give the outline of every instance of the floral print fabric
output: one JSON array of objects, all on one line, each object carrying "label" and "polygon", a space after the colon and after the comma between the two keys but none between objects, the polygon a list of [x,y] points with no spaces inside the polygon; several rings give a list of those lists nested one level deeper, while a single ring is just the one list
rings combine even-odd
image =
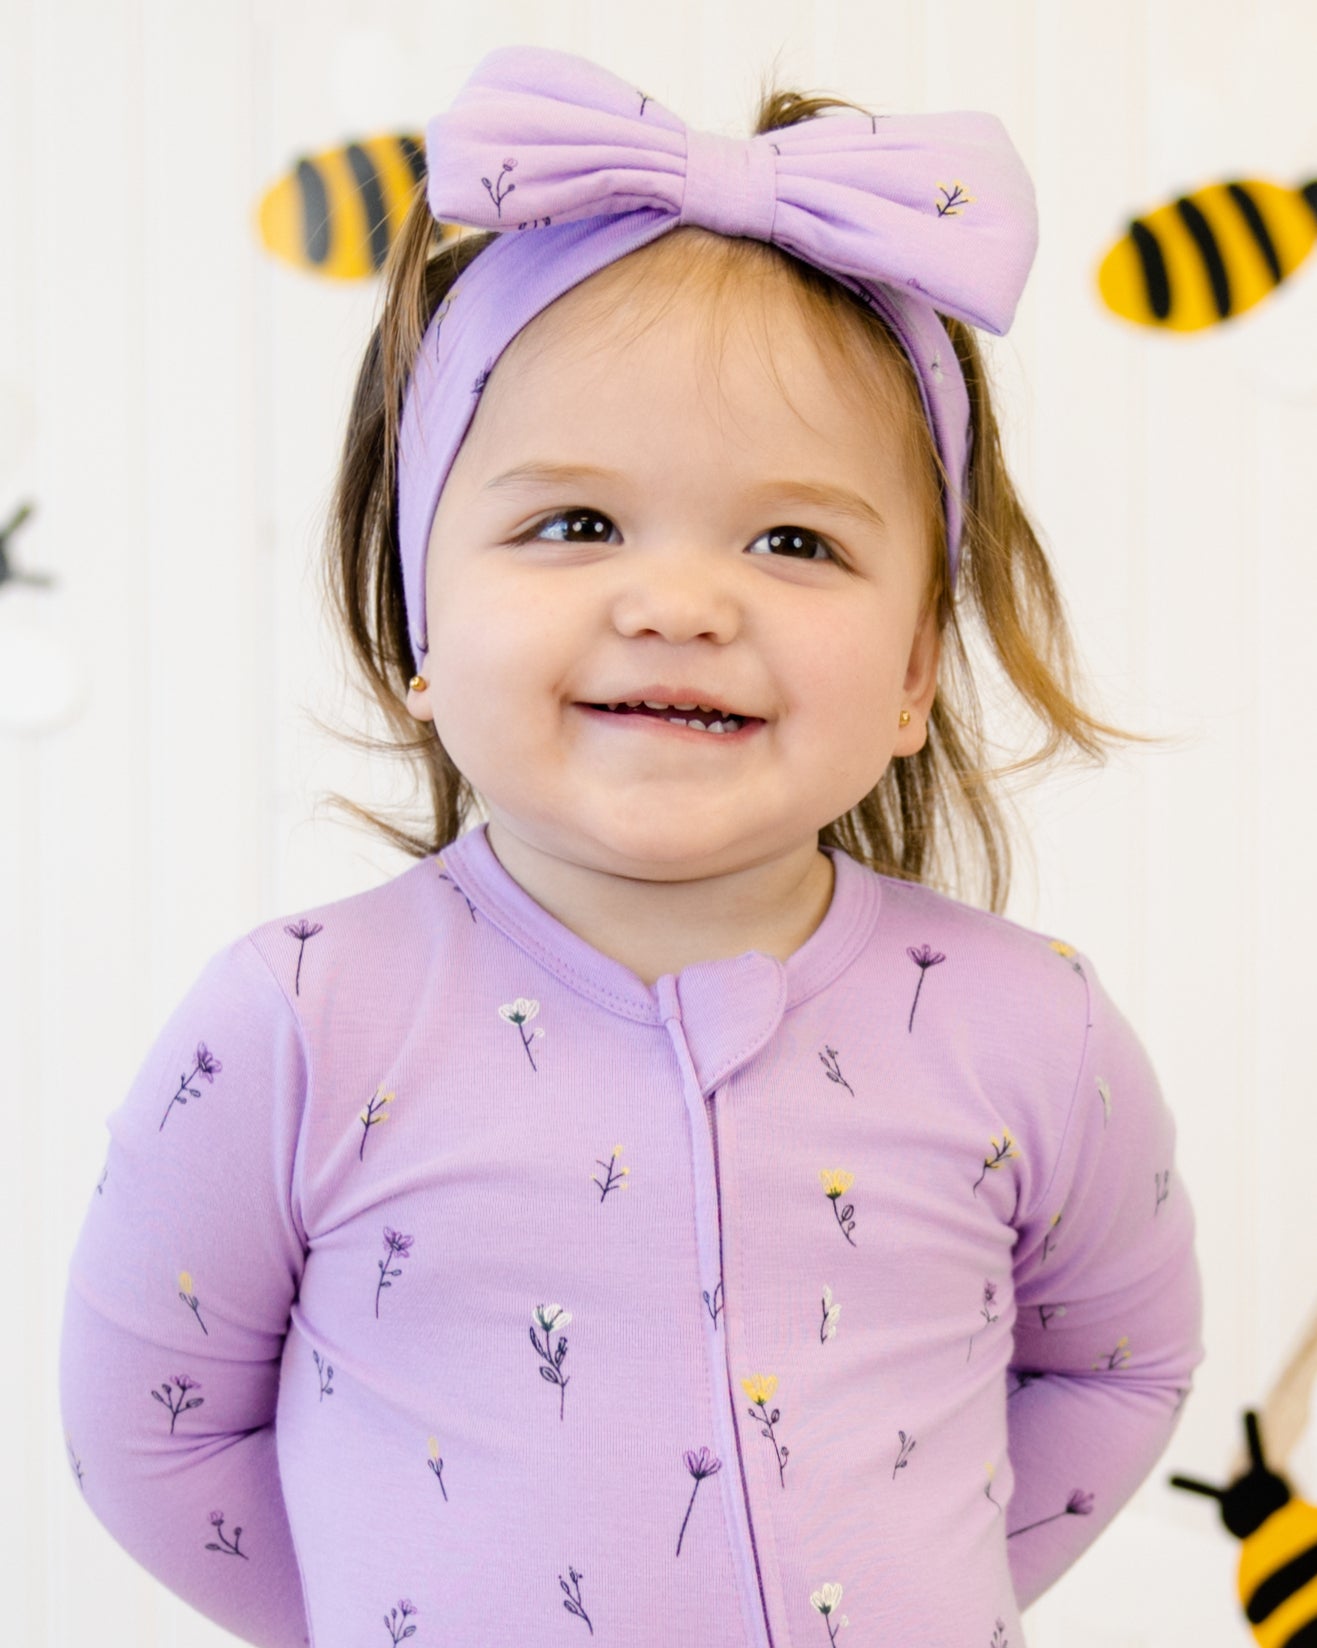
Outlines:
[{"label": "floral print fabric", "polygon": [[1163,1452],[1202,1350],[1192,1211],[1174,1169],[1174,1126],[1140,1044],[1075,947],[866,869],[836,850],[834,899],[820,928],[786,963],[758,953],[688,967],[649,986],[549,917],[502,869],[481,826],[378,889],[258,928],[218,953],[179,1002],[110,1123],[110,1152],[89,1200],[67,1294],[60,1379],[72,1485],[117,1539],[165,1584],[244,1639],[283,1648],[454,1642],[649,1645],[1021,1648],[1020,1612],[1093,1540]]}]

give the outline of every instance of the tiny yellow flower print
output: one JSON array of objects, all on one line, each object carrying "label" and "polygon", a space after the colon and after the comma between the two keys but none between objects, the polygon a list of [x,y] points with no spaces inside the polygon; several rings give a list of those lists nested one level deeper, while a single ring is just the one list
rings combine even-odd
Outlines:
[{"label": "tiny yellow flower print", "polygon": [[528,1021],[538,1015],[541,1006],[537,1000],[518,997],[514,1002],[499,1006],[497,1010],[502,1018],[518,1027],[524,1047],[533,1069],[537,1069],[531,1051],[531,1044],[534,1039],[544,1036],[546,1032],[540,1027],[535,1028],[528,1038],[525,1032],[525,1026]]},{"label": "tiny yellow flower print", "polygon": [[1069,962],[1074,971],[1082,975],[1082,966],[1076,958],[1077,954],[1075,947],[1059,939],[1050,941],[1049,946],[1054,952]]},{"label": "tiny yellow flower print", "polygon": [[780,1410],[775,1407],[769,1413],[768,1406],[777,1388],[778,1380],[775,1375],[755,1375],[741,1380],[745,1393],[760,1411],[756,1414],[754,1406],[749,1411],[751,1418],[761,1425],[761,1435],[773,1443],[781,1487],[785,1487],[784,1469],[789,1455],[789,1449],[778,1443],[773,1428],[780,1418]]},{"label": "tiny yellow flower print", "polygon": [[208,1337],[208,1330],[200,1314],[198,1297],[194,1291],[193,1277],[189,1271],[185,1270],[178,1275],[179,1292],[178,1296],[192,1312],[198,1324]]},{"label": "tiny yellow flower print", "polygon": [[840,1229],[850,1245],[857,1246],[850,1234],[855,1225],[853,1204],[849,1203],[839,1207],[839,1200],[854,1182],[854,1175],[844,1170],[819,1170],[819,1176],[827,1196],[832,1202],[836,1219]]},{"label": "tiny yellow flower print", "polygon": [[945,197],[944,201],[936,203],[938,216],[959,215],[961,208],[966,204],[972,203],[974,198],[965,192],[962,184],[957,180],[949,191],[945,183],[938,183],[937,187]]},{"label": "tiny yellow flower print", "polygon": [[597,1164],[606,1171],[606,1179],[601,1182],[597,1176],[591,1175],[591,1181],[600,1191],[601,1203],[610,1191],[628,1188],[630,1167],[623,1166],[618,1169],[618,1160],[623,1148],[620,1144],[613,1147],[611,1158],[606,1159],[596,1158]]},{"label": "tiny yellow flower print", "polygon": [[1000,1142],[995,1136],[990,1136],[990,1154],[983,1159],[983,1170],[972,1188],[975,1195],[988,1170],[997,1170],[1003,1161],[1019,1158],[1021,1154],[1010,1134],[1008,1129],[1004,1128]]},{"label": "tiny yellow flower print", "polygon": [[757,1405],[765,1405],[770,1401],[778,1386],[778,1377],[771,1375],[763,1376],[758,1375],[742,1379],[742,1386],[750,1400]]},{"label": "tiny yellow flower print", "polygon": [[443,1497],[446,1503],[448,1497],[443,1482],[442,1474],[444,1462],[440,1454],[438,1439],[432,1436],[428,1440],[428,1467],[436,1477],[439,1483]]},{"label": "tiny yellow flower print", "polygon": [[394,1092],[385,1092],[382,1087],[377,1087],[374,1097],[370,1099],[358,1118],[363,1126],[363,1133],[359,1151],[359,1160],[364,1160],[364,1146],[371,1127],[389,1119],[388,1105],[396,1096]]},{"label": "tiny yellow flower print", "polygon": [[1119,1368],[1126,1366],[1130,1360],[1129,1341],[1127,1336],[1122,1336],[1112,1351],[1105,1354],[1097,1361],[1092,1364],[1094,1370],[1114,1371]]},{"label": "tiny yellow flower print", "polygon": [[1048,1231],[1045,1237],[1040,1263],[1046,1260],[1050,1252],[1054,1250],[1057,1244],[1054,1238],[1054,1234],[1064,1215],[1059,1211],[1051,1217]]},{"label": "tiny yellow flower print", "polygon": [[985,1488],[985,1496],[997,1509],[1000,1515],[1003,1509],[1000,1503],[993,1497],[991,1489],[995,1472],[995,1468],[992,1462],[988,1460],[985,1464],[986,1481]]}]

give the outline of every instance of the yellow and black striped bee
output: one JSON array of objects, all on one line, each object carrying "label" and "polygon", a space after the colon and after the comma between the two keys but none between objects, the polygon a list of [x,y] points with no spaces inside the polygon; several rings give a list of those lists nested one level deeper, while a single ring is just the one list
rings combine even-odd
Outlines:
[{"label": "yellow and black striped bee", "polygon": [[425,177],[423,139],[416,134],[392,133],[350,142],[297,160],[291,169],[268,189],[256,208],[260,237],[265,247],[280,259],[304,271],[339,280],[362,279],[376,274],[382,267],[417,187]]},{"label": "yellow and black striped bee", "polygon": [[1258,1648],[1314,1648],[1317,1643],[1317,1507],[1294,1498],[1287,1481],[1268,1467],[1263,1456],[1256,1413],[1251,1410],[1244,1414],[1251,1467],[1224,1489],[1178,1475],[1170,1478],[1171,1485],[1217,1499],[1226,1528],[1242,1541],[1238,1574],[1238,1593]]},{"label": "yellow and black striped bee", "polygon": [[1202,330],[1237,316],[1264,299],[1304,261],[1317,238],[1317,180],[1295,188],[1255,179],[1209,184],[1131,221],[1126,234],[1110,248],[1097,270],[1097,285],[1103,301],[1116,315],[1135,323],[1177,331]]}]

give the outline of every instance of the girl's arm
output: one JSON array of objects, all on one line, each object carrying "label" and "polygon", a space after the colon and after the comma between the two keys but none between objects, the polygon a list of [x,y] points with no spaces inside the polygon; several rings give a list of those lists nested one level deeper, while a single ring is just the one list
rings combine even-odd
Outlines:
[{"label": "girl's arm", "polygon": [[1068,1123],[1051,1177],[1020,1223],[1014,1270],[1017,1316],[1007,1398],[1009,1450],[1016,1481],[1008,1512],[1008,1554],[1021,1607],[1027,1607],[1080,1555],[1143,1481],[1166,1447],[1202,1354],[1200,1281],[1193,1249],[1194,1215],[1174,1165],[1175,1127],[1143,1047],[1101,986],[1087,957],[1074,957],[1088,990],[1088,1027]]},{"label": "girl's arm", "polygon": [[306,1249],[289,1190],[306,1085],[303,1044],[294,1010],[253,945],[245,937],[213,957],[166,1024],[120,1108],[109,1118],[110,1146],[72,1260],[61,1341],[61,1404],[74,1487],[116,1540],[167,1587],[244,1640],[270,1648],[302,1648],[309,1640],[299,1572],[281,1491],[274,1424],[283,1343]]}]

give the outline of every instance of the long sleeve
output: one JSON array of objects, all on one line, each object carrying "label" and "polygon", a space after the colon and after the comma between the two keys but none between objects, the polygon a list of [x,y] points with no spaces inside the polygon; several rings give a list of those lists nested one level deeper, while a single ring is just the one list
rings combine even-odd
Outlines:
[{"label": "long sleeve", "polygon": [[1200,1281],[1193,1247],[1194,1216],[1174,1169],[1175,1126],[1146,1055],[1130,1026],[1105,994],[1087,957],[1071,956],[1088,989],[1088,1027],[1069,1118],[1053,1172],[1020,1223],[1013,1266],[1017,1315],[1007,1397],[1009,1451],[1016,1482],[1008,1514],[1008,1553],[1020,1606],[1028,1607],[1087,1548],[1149,1473],[1168,1443],[1202,1354]]},{"label": "long sleeve", "polygon": [[214,956],[168,1020],[121,1105],[109,1118],[110,1147],[74,1252],[65,1303],[60,1360],[61,1404],[71,1468],[89,1507],[130,1555],[191,1605],[245,1640],[269,1648],[302,1648],[309,1640],[300,1574],[281,1489],[274,1424],[283,1344],[306,1250],[290,1188],[306,1084],[306,1059],[294,1011],[253,944],[245,937]]}]

